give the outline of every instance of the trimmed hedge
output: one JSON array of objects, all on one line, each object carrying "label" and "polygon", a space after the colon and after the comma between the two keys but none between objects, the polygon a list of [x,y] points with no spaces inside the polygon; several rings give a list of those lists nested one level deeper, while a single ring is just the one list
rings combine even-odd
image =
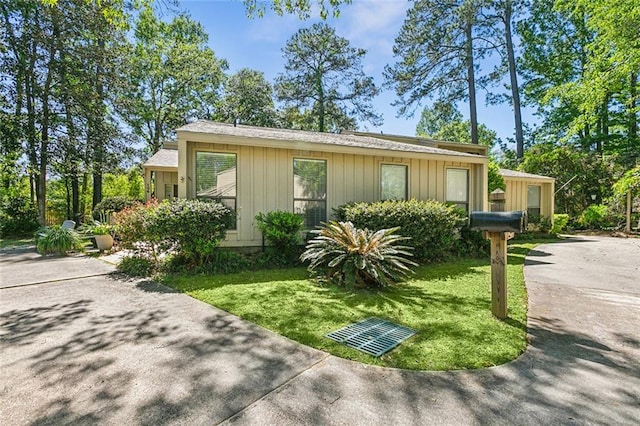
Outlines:
[{"label": "trimmed hedge", "polygon": [[415,259],[421,262],[444,260],[456,251],[456,241],[459,237],[459,230],[466,219],[455,207],[433,200],[427,200],[421,201],[413,199],[406,201],[389,200],[370,203],[351,203],[341,206],[334,210],[337,221],[352,222],[357,228],[364,228],[374,231],[384,229],[399,227],[397,234],[412,238],[406,243],[414,248],[413,254]]}]

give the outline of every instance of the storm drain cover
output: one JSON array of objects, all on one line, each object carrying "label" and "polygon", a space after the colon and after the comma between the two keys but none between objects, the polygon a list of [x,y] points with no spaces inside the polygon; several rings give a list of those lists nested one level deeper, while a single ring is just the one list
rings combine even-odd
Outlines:
[{"label": "storm drain cover", "polygon": [[388,321],[376,318],[369,318],[332,332],[325,335],[330,339],[366,353],[377,357],[389,351],[397,346],[403,341],[417,333],[416,331],[410,328],[392,323]]}]

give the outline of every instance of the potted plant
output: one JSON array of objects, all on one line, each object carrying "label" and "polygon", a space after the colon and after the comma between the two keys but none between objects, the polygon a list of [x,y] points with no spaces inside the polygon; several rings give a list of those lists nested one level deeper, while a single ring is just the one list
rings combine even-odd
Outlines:
[{"label": "potted plant", "polygon": [[113,229],[111,225],[97,221],[92,225],[87,226],[86,231],[89,234],[94,238],[97,247],[100,251],[111,250],[114,242],[112,234]]}]

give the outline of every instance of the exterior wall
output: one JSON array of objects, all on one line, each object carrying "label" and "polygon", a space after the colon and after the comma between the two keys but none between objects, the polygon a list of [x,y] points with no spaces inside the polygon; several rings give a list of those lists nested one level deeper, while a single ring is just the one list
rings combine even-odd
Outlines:
[{"label": "exterior wall", "polygon": [[195,152],[202,151],[233,153],[237,154],[237,230],[228,232],[226,246],[257,246],[262,244],[262,237],[253,219],[258,213],[276,210],[293,211],[293,194],[294,190],[293,163],[294,158],[327,160],[327,211],[329,215],[333,208],[351,201],[377,201],[380,196],[380,164],[400,164],[408,166],[408,198],[445,200],[446,184],[445,180],[447,167],[469,169],[469,210],[486,210],[488,206],[487,199],[487,160],[475,159],[476,163],[398,157],[312,151],[202,142],[188,142],[181,139],[179,162],[180,179],[179,188],[180,197],[195,198]]},{"label": "exterior wall", "polygon": [[506,203],[505,207],[507,211],[520,210],[527,210],[527,187],[530,185],[536,185],[541,187],[540,200],[541,204],[540,209],[541,215],[550,218],[553,222],[554,204],[554,182],[547,180],[539,180],[522,178],[504,177],[506,188],[505,192],[506,196]]},{"label": "exterior wall", "polygon": [[[145,168],[144,172],[145,188],[145,197],[147,201],[151,199],[153,195],[160,201],[166,199],[165,186],[167,184],[174,185],[178,184],[178,171],[170,171],[161,169]],[[151,193],[151,172],[155,171],[155,194]]]}]

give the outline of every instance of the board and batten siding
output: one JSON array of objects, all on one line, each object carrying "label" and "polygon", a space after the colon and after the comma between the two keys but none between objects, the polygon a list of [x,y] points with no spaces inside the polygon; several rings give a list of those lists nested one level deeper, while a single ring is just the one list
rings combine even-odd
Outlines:
[{"label": "board and batten siding", "polygon": [[[147,201],[151,199],[153,195],[160,201],[165,200],[165,185],[178,185],[178,171],[171,171],[163,170],[156,168],[150,167],[145,169],[145,197]],[[151,171],[155,172],[155,193],[156,194],[151,194]]]},{"label": "board and batten siding", "polygon": [[553,221],[554,205],[554,182],[523,178],[514,178],[504,177],[506,187],[505,192],[506,199],[505,206],[507,211],[512,211],[527,210],[527,196],[528,186],[541,186],[540,199],[540,209],[541,215]]},{"label": "board and batten siding", "polygon": [[327,152],[191,141],[180,140],[181,148],[188,155],[180,156],[179,170],[187,170],[187,178],[179,185],[179,197],[195,198],[195,153],[201,151],[228,153],[235,153],[237,157],[237,230],[229,231],[224,246],[258,246],[262,244],[262,237],[255,223],[255,217],[258,213],[276,210],[293,211],[293,158],[327,160],[327,213],[330,220],[332,209],[347,202],[378,201],[380,196],[380,164],[399,164],[408,166],[408,198],[445,200],[446,184],[445,180],[447,167],[469,169],[469,210],[486,210],[486,164],[397,157]]}]

